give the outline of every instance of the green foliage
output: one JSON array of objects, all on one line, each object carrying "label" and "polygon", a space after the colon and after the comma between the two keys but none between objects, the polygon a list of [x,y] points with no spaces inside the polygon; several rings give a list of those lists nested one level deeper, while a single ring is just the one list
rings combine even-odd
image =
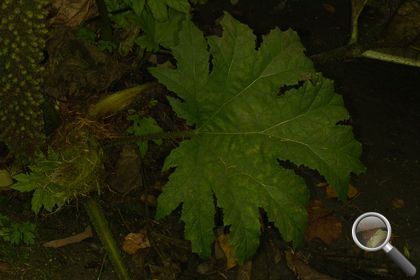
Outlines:
[{"label": "green foliage", "polygon": [[116,47],[114,43],[109,41],[103,40],[96,40],[97,37],[95,32],[94,31],[90,29],[85,27],[82,27],[78,29],[76,33],[77,37],[78,37],[92,44],[97,46],[101,51],[112,53],[115,49]]},{"label": "green foliage", "polygon": [[85,27],[82,27],[78,29],[76,33],[76,36],[86,41],[91,43],[95,43],[96,39],[96,35],[95,31]]},{"label": "green foliage", "polygon": [[[182,142],[166,159],[163,169],[176,168],[158,200],[157,219],[168,215],[182,203],[182,219],[185,223],[185,235],[192,243],[193,251],[205,256],[210,255],[213,236],[215,208],[213,194],[217,201],[217,206],[223,209],[224,224],[230,226],[230,241],[240,262],[252,256],[258,247],[260,234],[259,209],[263,208],[286,240],[298,245],[302,238],[307,219],[306,207],[309,196],[304,180],[293,171],[279,166],[277,159],[290,161],[299,166],[303,165],[319,171],[335,189],[341,198],[345,197],[351,172],[360,173],[365,169],[359,160],[361,146],[353,137],[351,127],[336,123],[349,118],[341,97],[335,93],[333,83],[316,72],[311,62],[304,54],[304,49],[297,34],[290,30],[283,32],[276,28],[263,38],[262,42],[256,50],[256,37],[248,27],[226,14],[221,22],[224,31],[222,37],[211,36],[205,39],[202,32],[189,21],[184,21],[179,36],[179,44],[171,48],[177,63],[177,69],[151,68],[150,72],[170,90],[176,93],[182,100],[170,98],[171,105],[178,115],[196,128],[190,140]],[[279,95],[279,88],[286,88],[286,93]],[[287,90],[287,86],[295,86]]]},{"label": "green foliage", "polygon": [[[128,120],[133,122],[131,126],[127,130],[128,133],[136,136],[140,136],[150,134],[162,132],[162,130],[155,120],[150,117],[141,118],[138,114],[131,114],[128,116]],[[141,157],[144,157],[148,150],[148,141],[137,141],[137,145],[139,149]],[[153,142],[159,145],[162,143],[161,139],[154,139]]]},{"label": "green foliage", "polygon": [[202,5],[207,3],[209,1],[207,0],[190,0],[190,2],[194,5]]},{"label": "green foliage", "polygon": [[5,241],[9,242],[14,245],[18,245],[22,243],[27,244],[25,245],[30,245],[34,244],[35,239],[37,230],[36,229],[36,225],[32,223],[28,222],[22,223],[11,223],[9,217],[0,214],[0,237]]},{"label": "green foliage", "polygon": [[112,53],[116,47],[114,43],[109,41],[103,40],[99,40],[97,43],[98,48],[103,51],[110,53]]},{"label": "green foliage", "polygon": [[66,201],[66,196],[62,194],[63,192],[63,187],[53,182],[51,176],[60,168],[62,164],[57,153],[51,152],[48,158],[44,158],[37,161],[32,165],[30,166],[31,172],[30,174],[23,173],[15,175],[14,179],[17,181],[12,187],[14,189],[21,192],[29,192],[34,191],[32,199],[32,210],[37,214],[43,206],[47,211],[52,211],[56,206],[61,207]]},{"label": "green foliage", "polygon": [[116,25],[119,28],[126,28],[130,23],[130,19],[134,13],[132,10],[127,11],[123,12],[119,12],[114,15],[113,12],[118,12],[116,11],[124,10],[128,8],[128,6],[125,0],[105,0],[105,3],[111,19]]},{"label": "green foliage", "polygon": [[90,220],[94,227],[108,255],[119,277],[118,278],[122,280],[129,280],[130,278],[127,270],[121,257],[119,248],[116,243],[102,209],[99,204],[94,198],[90,197],[84,202],[84,206],[89,216]]},{"label": "green foliage", "polygon": [[165,21],[168,17],[168,9],[171,8],[182,13],[189,13],[190,9],[190,5],[188,0],[126,0],[126,1],[136,14],[140,16],[143,12],[146,9],[150,10],[151,14],[155,19],[159,21]]},{"label": "green foliage", "polygon": [[27,174],[23,173],[15,175],[14,178],[17,182],[11,188],[21,192],[33,192],[32,201],[32,209],[36,214],[44,207],[48,212],[61,207],[68,201],[79,196],[87,195],[91,191],[98,190],[100,173],[102,169],[102,151],[98,143],[85,131],[82,129],[79,131],[74,131],[75,135],[68,134],[66,141],[70,141],[71,145],[58,151],[50,150],[47,158],[41,157],[33,164],[28,167],[32,171]]},{"label": "green foliage", "polygon": [[160,46],[163,46],[167,48],[174,46],[177,38],[176,37],[180,29],[182,20],[185,18],[185,15],[174,10],[170,9],[168,18],[162,21],[158,21],[154,19],[151,13],[144,12],[143,14],[139,16],[138,21],[143,31],[143,35],[139,36],[135,41],[137,45],[144,48],[149,51],[158,51]]},{"label": "green foliage", "polygon": [[6,187],[11,186],[9,185],[13,184],[13,180],[8,170],[2,169],[0,169],[0,189]]},{"label": "green foliage", "polygon": [[179,30],[182,18],[189,15],[190,7],[188,0],[107,0],[105,1],[109,11],[115,11],[122,10],[128,7],[132,9],[130,10],[110,16],[118,28],[124,29],[128,33],[133,32],[135,26],[140,26],[142,33],[135,37],[134,42],[141,47],[149,51],[155,51],[159,50],[159,46],[163,46],[168,47],[174,45],[175,37]]}]

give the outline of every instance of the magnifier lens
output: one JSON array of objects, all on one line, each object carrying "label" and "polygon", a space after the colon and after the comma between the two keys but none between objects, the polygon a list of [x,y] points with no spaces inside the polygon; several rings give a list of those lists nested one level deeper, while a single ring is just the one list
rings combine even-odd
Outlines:
[{"label": "magnifier lens", "polygon": [[367,216],[358,223],[356,227],[356,236],[359,242],[364,246],[370,248],[376,248],[381,247],[386,240],[388,235],[388,229],[384,221],[378,217],[374,216]]}]

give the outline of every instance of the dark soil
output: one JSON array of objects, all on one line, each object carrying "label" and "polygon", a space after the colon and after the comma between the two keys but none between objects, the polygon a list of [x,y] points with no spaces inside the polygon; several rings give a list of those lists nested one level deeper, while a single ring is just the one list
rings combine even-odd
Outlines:
[{"label": "dark soil", "polygon": [[[383,252],[365,253],[354,244],[351,235],[352,222],[362,213],[372,211],[381,213],[389,219],[393,233],[392,244],[402,251],[404,247],[410,254],[411,261],[416,265],[420,265],[420,134],[420,69],[362,59],[315,66],[326,76],[334,80],[337,92],[342,95],[352,118],[355,136],[363,145],[362,161],[367,167],[367,172],[352,179],[353,185],[360,191],[360,195],[350,201],[342,202],[324,197],[316,187],[310,186],[312,192],[321,199],[328,208],[338,216],[344,226],[341,237],[328,246],[317,240],[306,243],[299,249],[313,269],[337,279],[404,279],[403,274]],[[224,263],[214,259],[202,260],[190,252],[189,243],[183,240],[183,226],[177,212],[163,221],[153,221],[154,207],[148,206],[139,198],[146,193],[157,194],[166,177],[159,172],[163,159],[176,144],[168,141],[161,147],[152,145],[143,165],[143,187],[132,191],[124,196],[118,193],[105,191],[101,201],[115,237],[120,244],[127,233],[147,229],[152,243],[152,247],[134,256],[124,255],[124,260],[128,265],[133,279],[152,279],[151,274],[160,279],[241,279],[239,269],[225,270]],[[30,210],[30,196],[3,191],[0,195],[0,212],[9,215],[17,221],[32,221],[37,223],[39,231],[36,245],[29,247],[22,246],[18,247],[1,243],[0,261],[10,264],[0,268],[0,279],[118,279],[97,236],[77,244],[57,249],[49,249],[42,246],[42,242],[63,238],[82,231],[89,223],[83,207],[76,202],[56,213],[34,217]],[[217,33],[215,22],[224,9],[253,28],[257,34],[263,34],[278,25],[283,29],[290,27],[298,31],[310,55],[347,44],[349,36],[350,8],[347,1],[262,1],[240,0],[238,6],[232,6],[226,1],[216,0],[209,3],[195,11],[194,21],[207,33]],[[252,263],[252,279],[297,279],[295,275],[286,265],[284,251],[290,249],[290,244],[286,244],[276,230],[267,225],[262,235],[260,247]],[[163,94],[155,96],[161,104],[151,114],[169,129],[173,126],[182,126],[182,122],[175,121]],[[394,199],[401,199],[405,205],[401,208],[393,207]],[[322,5],[329,4],[334,7],[334,12]],[[315,183],[319,178],[314,176],[308,180]],[[199,274],[198,269],[205,270],[204,274]]]}]

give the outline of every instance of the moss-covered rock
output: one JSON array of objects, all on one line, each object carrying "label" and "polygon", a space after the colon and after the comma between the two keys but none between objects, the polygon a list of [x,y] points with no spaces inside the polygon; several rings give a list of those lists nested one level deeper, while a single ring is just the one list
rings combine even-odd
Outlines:
[{"label": "moss-covered rock", "polygon": [[43,50],[45,46],[45,39],[48,31],[44,22],[47,11],[44,7],[48,1],[44,0],[2,0],[0,6],[0,134],[0,138],[16,156],[20,161],[27,161],[38,151],[45,140],[43,129],[43,118],[40,106],[43,101],[43,74],[44,70],[41,63],[44,58]]}]

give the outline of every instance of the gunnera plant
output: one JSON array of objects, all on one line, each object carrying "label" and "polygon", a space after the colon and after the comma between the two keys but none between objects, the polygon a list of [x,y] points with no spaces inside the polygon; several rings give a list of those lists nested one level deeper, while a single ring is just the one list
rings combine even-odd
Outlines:
[{"label": "gunnera plant", "polygon": [[49,2],[45,0],[2,0],[0,6],[0,128],[0,141],[4,142],[19,161],[26,162],[36,154],[45,141],[42,112],[40,107],[43,101],[42,89],[44,68],[40,65],[44,58],[43,49],[45,45],[45,39],[48,31],[45,25],[45,17],[48,11],[43,7]]}]

